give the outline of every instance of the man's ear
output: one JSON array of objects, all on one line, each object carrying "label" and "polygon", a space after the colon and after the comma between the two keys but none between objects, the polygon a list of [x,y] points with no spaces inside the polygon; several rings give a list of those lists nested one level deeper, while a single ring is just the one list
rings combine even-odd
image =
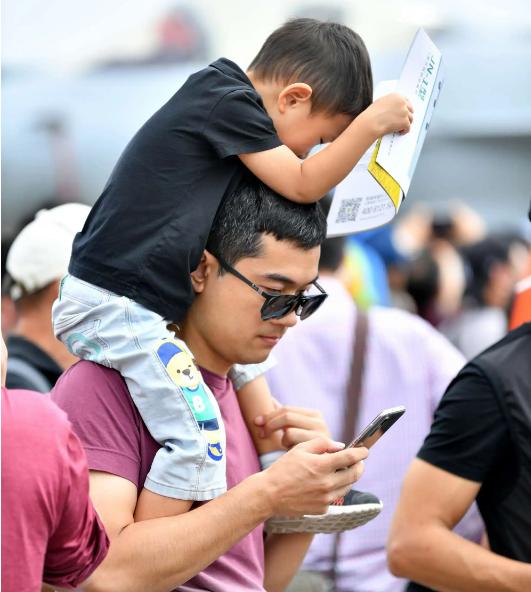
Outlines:
[{"label": "man's ear", "polygon": [[284,87],[278,96],[277,103],[278,109],[280,113],[284,113],[287,109],[300,106],[311,106],[312,87],[305,83],[297,82]]},{"label": "man's ear", "polygon": [[218,265],[217,259],[210,253],[206,250],[204,250],[199,264],[195,270],[191,274],[191,281],[193,289],[197,293],[201,293],[204,289],[207,280],[212,273],[217,273]]}]

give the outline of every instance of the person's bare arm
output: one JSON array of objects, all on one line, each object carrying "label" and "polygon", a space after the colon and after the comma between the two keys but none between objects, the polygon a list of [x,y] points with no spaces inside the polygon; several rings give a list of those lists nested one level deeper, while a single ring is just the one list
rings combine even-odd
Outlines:
[{"label": "person's bare arm", "polygon": [[218,498],[193,510],[174,516],[134,522],[134,515],[137,498],[136,486],[127,480],[107,473],[91,472],[91,496],[106,528],[111,542],[108,556],[82,587],[86,592],[145,592],[168,592],[189,579],[226,552],[254,528],[274,514],[290,515],[294,516],[306,513],[323,513],[333,500],[344,493],[346,488],[357,479],[362,468],[358,462],[366,456],[366,451],[359,449],[341,450],[341,446],[325,438],[315,438],[292,449],[268,469],[248,478]]},{"label": "person's bare arm", "polygon": [[297,572],[308,550],[313,539],[313,535],[305,533],[298,533],[294,534],[274,534],[267,537],[265,543],[265,570],[264,587],[267,592],[282,592],[286,589]]},{"label": "person's bare arm", "polygon": [[[299,533],[301,534],[278,534],[268,535],[265,544],[265,574],[264,587],[269,592],[281,592],[285,590],[298,570],[304,558],[313,539],[313,534]],[[278,405],[276,409],[263,417],[256,423],[260,425],[265,437],[272,433],[282,434],[281,442],[288,449],[297,444],[319,436],[329,437],[329,432],[326,424],[320,412],[311,409]]]},{"label": "person's bare arm", "polygon": [[265,377],[261,375],[247,383],[237,391],[238,403],[241,411],[258,453],[263,454],[272,451],[283,450],[284,448],[281,442],[282,432],[278,431],[271,432],[266,436],[261,436],[262,430],[254,421],[257,416],[264,416],[276,409],[275,403],[272,397]]},{"label": "person's bare arm", "polygon": [[390,132],[408,132],[412,121],[412,109],[408,100],[395,92],[379,99],[357,117],[334,141],[314,155],[303,160],[296,155],[285,145],[267,151],[238,155],[242,162],[255,175],[271,188],[292,201],[310,203],[320,199],[347,176],[375,140]]},{"label": "person's bare arm", "polygon": [[531,565],[526,564],[500,556],[481,546],[462,538],[451,531],[476,498],[481,484],[457,476],[429,464],[419,459],[415,459],[406,475],[400,499],[391,528],[388,545],[388,561],[392,574],[410,579],[442,592],[502,592],[531,590]]}]

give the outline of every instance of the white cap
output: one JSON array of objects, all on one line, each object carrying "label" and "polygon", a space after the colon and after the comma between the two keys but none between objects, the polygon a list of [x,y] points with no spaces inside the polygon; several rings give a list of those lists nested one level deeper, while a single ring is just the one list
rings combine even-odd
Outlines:
[{"label": "white cap", "polygon": [[81,231],[91,208],[87,204],[69,203],[47,210],[42,210],[37,213],[34,220],[25,227],[17,236],[13,242],[7,256],[6,268],[14,282],[11,291],[11,296],[15,300],[21,297],[24,293],[29,294],[39,290],[53,281],[62,277],[67,271],[71,253],[73,240],[77,232]]}]

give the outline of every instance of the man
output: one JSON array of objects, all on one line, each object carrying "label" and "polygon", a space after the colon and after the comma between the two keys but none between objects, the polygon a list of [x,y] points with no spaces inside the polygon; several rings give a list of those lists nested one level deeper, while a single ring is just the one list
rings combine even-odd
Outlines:
[{"label": "man", "polygon": [[[403,590],[404,582],[392,576],[387,567],[385,547],[392,514],[399,497],[401,483],[408,466],[429,429],[433,412],[445,388],[465,362],[463,356],[432,327],[418,317],[397,309],[373,307],[367,312],[368,328],[359,408],[356,424],[351,426],[351,439],[384,408],[406,405],[406,414],[376,444],[366,465],[362,486],[382,499],[383,509],[380,516],[359,530],[341,534],[335,567],[333,563],[334,536],[317,535],[305,560],[305,569],[326,575],[335,570],[335,589],[339,592],[397,592]],[[311,405],[320,410],[334,437],[341,436],[347,407],[347,396],[356,336],[360,314],[342,281],[345,244],[345,238],[334,238],[323,242],[319,267],[320,283],[329,295],[319,312],[293,329],[274,351],[279,363],[266,374],[273,396],[286,405]],[[462,523],[463,533],[478,540],[481,535],[481,525],[477,515]]]},{"label": "man", "polygon": [[34,220],[27,225],[14,240],[7,257],[6,266],[11,281],[10,294],[15,303],[18,318],[12,333],[6,342],[10,355],[6,383],[8,388],[25,389],[48,393],[62,372],[77,360],[54,336],[51,321],[52,304],[58,295],[60,280],[67,270],[74,236],[81,229],[90,210],[89,206],[71,203],[38,212]]},{"label": "man", "polygon": [[[274,514],[292,516],[310,513],[323,513],[336,496],[344,494],[361,473],[360,460],[366,456],[366,450],[341,450],[342,446],[322,436],[297,445],[261,474],[252,441],[245,425],[227,374],[232,364],[262,362],[289,327],[295,324],[299,306],[281,318],[262,322],[260,312],[266,297],[261,291],[277,294],[302,294],[316,278],[320,246],[325,234],[325,221],[319,206],[295,204],[283,199],[255,181],[249,181],[222,202],[200,264],[190,277],[197,296],[178,333],[193,351],[205,379],[218,401],[227,432],[227,493],[205,504],[166,498],[167,502],[159,504],[160,518],[140,521],[151,492],[145,490],[137,499],[158,446],[149,435],[118,373],[90,362],[80,362],[65,373],[54,390],[53,397],[66,410],[87,451],[91,480],[91,494],[112,541],[110,555],[89,583],[88,590],[166,592],[170,590],[223,592],[283,590],[296,570],[311,540],[311,535],[270,535],[264,545],[262,523]],[[324,432],[321,419],[301,413],[281,422],[293,441],[304,441]],[[232,271],[222,271],[218,257],[231,267]],[[234,274],[234,270],[253,283],[253,288]],[[134,321],[127,330],[135,331]]]},{"label": "man", "polygon": [[[394,574],[406,577],[438,590],[495,592],[531,590],[531,389],[531,323],[525,323],[468,363],[447,389],[436,412],[431,430],[406,476],[389,539],[389,565]],[[489,548],[471,543],[451,532],[452,527],[468,509],[475,499],[486,525]],[[413,583],[408,590],[423,589]]]},{"label": "man", "polygon": [[4,389],[7,354],[4,341],[0,338],[2,350],[2,392],[1,396],[2,424],[2,568],[1,586],[4,592],[39,592],[43,582],[62,588],[72,588],[81,585],[105,558],[109,544],[105,531],[90,501],[88,493],[88,474],[85,453],[63,412],[41,394],[22,390]]}]

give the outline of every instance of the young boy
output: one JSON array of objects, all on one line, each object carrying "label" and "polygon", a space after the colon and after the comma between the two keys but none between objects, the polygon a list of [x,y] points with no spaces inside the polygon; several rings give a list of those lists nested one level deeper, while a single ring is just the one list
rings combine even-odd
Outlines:
[{"label": "young boy", "polygon": [[[208,500],[225,491],[225,436],[218,406],[196,367],[190,351],[167,327],[181,321],[193,299],[190,275],[199,262],[217,208],[226,193],[235,188],[246,168],[287,199],[307,203],[317,201],[349,173],[374,140],[389,132],[408,130],[412,120],[410,103],[400,95],[392,94],[372,103],[372,78],[369,56],[361,38],[345,26],[298,18],[277,29],[267,40],[246,73],[225,57],[192,75],[178,92],[144,124],[123,152],[103,192],[74,243],[70,267],[54,309],[54,330],[75,355],[118,369],[124,377],[132,397],[153,437],[162,445],[144,486],[154,493],[183,500]],[[253,420],[274,408],[263,379],[253,381],[245,391],[244,414],[254,436]],[[263,372],[252,367],[239,367],[235,382],[237,389]],[[280,449],[279,435],[269,439],[254,438],[260,453]],[[329,146],[306,159],[312,146],[329,142]]]}]

